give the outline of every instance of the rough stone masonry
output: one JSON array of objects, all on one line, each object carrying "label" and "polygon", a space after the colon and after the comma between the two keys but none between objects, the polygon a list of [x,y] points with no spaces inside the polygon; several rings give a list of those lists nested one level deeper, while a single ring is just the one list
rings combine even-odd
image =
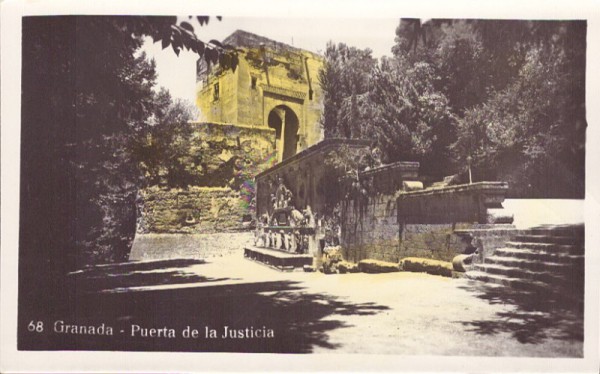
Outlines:
[{"label": "rough stone masonry", "polygon": [[140,198],[140,216],[138,220],[138,232],[204,232],[236,229],[242,227],[249,215],[254,215],[254,176],[283,160],[291,157],[321,140],[323,136],[319,123],[323,104],[322,92],[317,82],[317,75],[324,59],[319,55],[244,31],[237,30],[222,42],[238,48],[240,62],[235,72],[222,68],[217,64],[207,65],[204,59],[199,59],[197,67],[197,105],[201,112],[200,121],[192,123],[192,147],[188,152],[202,155],[202,163],[188,166],[199,170],[198,181],[187,190],[170,190],[156,186],[142,191]]}]

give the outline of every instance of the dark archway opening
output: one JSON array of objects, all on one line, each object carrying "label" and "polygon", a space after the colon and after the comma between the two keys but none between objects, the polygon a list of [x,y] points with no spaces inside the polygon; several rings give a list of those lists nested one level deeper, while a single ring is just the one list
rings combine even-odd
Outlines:
[{"label": "dark archway opening", "polygon": [[283,105],[275,107],[269,114],[268,119],[268,126],[276,131],[276,139],[275,146],[280,156],[280,160],[284,160],[296,154],[297,152],[298,137],[299,121],[297,116],[291,109]]}]

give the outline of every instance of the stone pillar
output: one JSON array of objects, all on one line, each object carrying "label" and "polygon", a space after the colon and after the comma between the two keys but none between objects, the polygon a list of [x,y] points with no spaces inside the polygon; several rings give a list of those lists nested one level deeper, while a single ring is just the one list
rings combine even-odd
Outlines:
[{"label": "stone pillar", "polygon": [[318,235],[308,235],[308,254],[312,255],[313,257],[313,265],[315,269],[319,269],[321,265],[322,261],[322,253],[320,253],[319,239],[318,241],[317,236]]},{"label": "stone pillar", "polygon": [[273,109],[273,110],[279,117],[281,121],[281,125],[280,136],[276,141],[277,148],[278,152],[278,162],[281,162],[283,160],[284,148],[283,150],[284,145],[285,135],[285,109],[277,108]]}]

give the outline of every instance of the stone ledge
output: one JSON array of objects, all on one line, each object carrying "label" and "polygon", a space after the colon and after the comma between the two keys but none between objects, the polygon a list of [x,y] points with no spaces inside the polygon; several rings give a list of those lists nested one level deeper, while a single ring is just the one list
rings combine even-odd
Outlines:
[{"label": "stone ledge", "polygon": [[347,261],[342,261],[337,263],[337,269],[340,274],[351,273],[356,273],[360,271],[358,265],[359,264],[349,262]]},{"label": "stone ledge", "polygon": [[257,181],[264,176],[271,175],[276,173],[288,165],[298,162],[300,160],[311,156],[320,153],[324,154],[330,150],[335,148],[340,149],[341,147],[358,148],[369,147],[370,141],[362,139],[331,138],[328,138],[284,160],[270,168],[259,173],[255,177]]},{"label": "stone ledge", "polygon": [[260,85],[264,92],[274,93],[275,94],[289,97],[301,100],[304,100],[306,96],[306,93],[282,87],[275,86],[262,84]]},{"label": "stone ledge", "polygon": [[414,257],[409,257],[401,260],[400,263],[400,268],[404,271],[421,272],[425,272],[429,274],[435,275],[439,275],[448,277],[452,277],[453,270],[453,266],[450,262]]},{"label": "stone ledge", "polygon": [[398,198],[411,197],[447,194],[452,194],[464,192],[479,192],[499,194],[504,194],[508,191],[509,187],[507,182],[476,182],[476,183],[451,186],[429,188],[421,190],[406,192],[399,192],[397,195]]},{"label": "stone ledge", "polygon": [[365,259],[358,262],[358,268],[360,272],[369,273],[379,273],[396,272],[400,270],[397,263],[394,263],[377,260],[369,259]]},{"label": "stone ledge", "polygon": [[389,164],[382,165],[371,169],[360,172],[359,174],[366,176],[375,174],[390,170],[409,171],[418,172],[420,167],[420,162],[403,161],[399,161]]},{"label": "stone ledge", "polygon": [[255,130],[275,133],[277,131],[273,128],[267,127],[260,125],[235,124],[231,123],[215,122],[190,121],[189,121],[188,123],[192,125],[200,127],[201,126],[209,127],[213,126],[218,127],[216,126],[224,127],[241,128]]}]

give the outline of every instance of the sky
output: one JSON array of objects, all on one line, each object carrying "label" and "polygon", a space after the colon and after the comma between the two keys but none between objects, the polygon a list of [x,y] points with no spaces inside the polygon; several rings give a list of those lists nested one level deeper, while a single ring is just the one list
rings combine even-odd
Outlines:
[{"label": "sky", "polygon": [[[376,58],[386,55],[391,55],[391,49],[394,44],[395,30],[399,23],[399,18],[338,19],[324,18],[287,18],[225,17],[220,21],[212,17],[208,25],[200,27],[197,22],[191,22],[199,39],[207,42],[213,39],[221,41],[236,30],[240,29],[317,53],[323,53],[328,41],[343,42],[349,45],[363,49],[370,48]],[[178,57],[170,47],[163,51],[160,43],[152,43],[151,39],[147,38],[142,48],[148,56],[154,58],[157,64],[156,69],[158,74],[157,85],[167,88],[173,97],[195,102],[195,75],[197,55],[189,51],[182,51]],[[188,21],[185,17],[179,19]]]}]

